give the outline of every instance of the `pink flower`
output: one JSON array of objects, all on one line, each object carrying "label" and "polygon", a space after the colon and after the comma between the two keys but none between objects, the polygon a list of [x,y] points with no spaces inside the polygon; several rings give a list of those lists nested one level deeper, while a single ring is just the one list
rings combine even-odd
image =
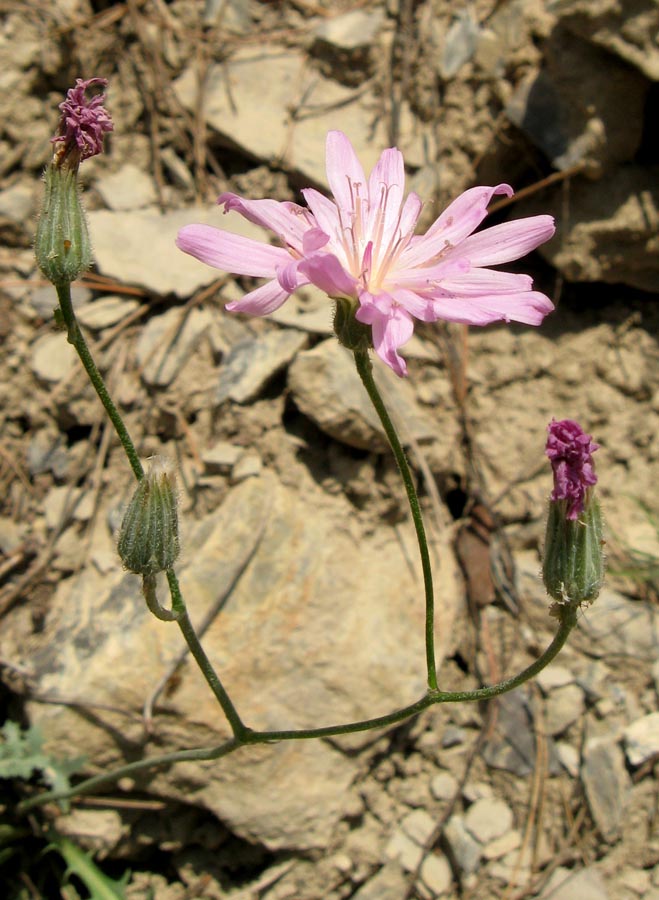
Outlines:
[{"label": "pink flower", "polygon": [[572,420],[567,419],[559,421],[552,420],[548,427],[548,437],[546,447],[546,454],[552,465],[554,480],[554,489],[551,495],[551,501],[568,500],[567,519],[576,520],[582,514],[587,489],[597,483],[592,459],[592,455],[599,447],[588,434],[584,433],[578,423]]},{"label": "pink flower", "polygon": [[226,308],[263,316],[278,308],[298,286],[311,282],[333,298],[346,298],[354,303],[356,320],[371,326],[374,350],[398,375],[406,375],[406,364],[397,351],[413,334],[414,319],[429,322],[441,319],[481,326],[499,320],[539,325],[554,306],[547,296],[532,290],[532,279],[527,275],[507,273],[486,268],[517,259],[549,239],[555,231],[552,217],[544,215],[517,220],[472,233],[487,215],[487,205],[494,194],[513,195],[512,188],[506,184],[468,189],[441,214],[424,235],[414,234],[423,201],[413,191],[404,199],[404,167],[402,154],[394,147],[383,152],[368,180],[346,135],[336,130],[327,135],[326,170],[333,200],[313,189],[302,190],[307,207],[270,200],[250,201],[224,193],[217,202],[276,233],[283,247],[270,246],[205,225],[188,225],[178,233],[177,247],[211,265],[238,274],[269,278],[268,282]]},{"label": "pink flower", "polygon": [[75,87],[68,90],[65,100],[60,104],[61,116],[58,135],[52,138],[50,142],[61,144],[55,154],[55,161],[60,167],[66,158],[71,158],[73,166],[77,167],[81,161],[101,153],[103,149],[103,134],[113,130],[113,121],[104,106],[105,95],[101,93],[87,99],[86,92],[89,88],[96,85],[106,87],[108,82],[106,78],[95,77],[87,80],[77,78]]}]

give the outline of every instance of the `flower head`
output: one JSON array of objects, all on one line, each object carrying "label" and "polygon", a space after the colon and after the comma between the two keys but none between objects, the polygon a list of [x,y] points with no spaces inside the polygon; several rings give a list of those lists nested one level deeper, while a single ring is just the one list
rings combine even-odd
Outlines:
[{"label": "flower head", "polygon": [[88,99],[86,93],[89,88],[98,85],[104,88],[108,83],[106,78],[95,77],[85,80],[78,78],[75,87],[68,90],[65,100],[60,104],[61,116],[57,135],[51,139],[52,143],[59,144],[55,152],[54,163],[60,167],[67,159],[73,167],[77,167],[81,161],[101,153],[103,149],[103,134],[113,130],[113,121],[103,105],[105,98],[103,93],[97,94]]},{"label": "flower head", "polygon": [[554,305],[544,294],[533,291],[531,277],[486,268],[519,258],[550,238],[554,232],[553,218],[543,215],[501,224],[473,234],[487,214],[487,205],[494,194],[513,195],[512,188],[506,184],[468,189],[443,212],[423,236],[414,233],[422,208],[422,200],[413,191],[405,199],[403,155],[395,148],[385,150],[367,179],[347,136],[337,130],[327,134],[326,172],[334,200],[311,188],[302,191],[307,207],[267,200],[248,201],[233,194],[223,194],[218,201],[226,210],[236,210],[249,220],[274,231],[283,246],[273,247],[205,225],[189,225],[178,232],[177,246],[205,263],[234,273],[268,278],[267,282],[226,307],[231,310],[264,316],[281,306],[297,287],[311,282],[333,298],[348,300],[353,306],[356,320],[371,327],[373,348],[398,375],[406,374],[406,364],[397,351],[413,334],[414,319],[430,322],[442,319],[481,326],[499,320],[539,325]]},{"label": "flower head", "polygon": [[551,495],[551,501],[567,500],[567,517],[573,521],[583,513],[586,490],[597,483],[592,456],[599,447],[588,434],[584,433],[578,423],[572,420],[567,419],[558,422],[554,420],[549,424],[546,453],[551,462],[554,479],[554,489]]}]

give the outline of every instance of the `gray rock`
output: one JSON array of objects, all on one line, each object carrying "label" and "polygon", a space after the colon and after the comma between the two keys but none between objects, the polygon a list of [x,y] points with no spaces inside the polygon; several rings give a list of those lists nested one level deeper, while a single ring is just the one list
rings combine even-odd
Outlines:
[{"label": "gray rock", "polygon": [[591,739],[585,744],[581,772],[581,778],[594,822],[605,840],[613,841],[620,833],[631,792],[631,782],[624,763],[623,753],[615,741],[608,739]]},{"label": "gray rock", "polygon": [[[533,769],[535,758],[535,744],[533,720],[530,711],[526,692],[522,689],[502,696],[498,701],[499,706],[495,732],[485,745],[483,755],[488,765],[503,769],[519,776],[527,776]],[[558,768],[553,742],[549,741],[550,763],[550,771],[555,774]]]},{"label": "gray rock", "polygon": [[481,847],[467,831],[462,816],[454,815],[449,819],[444,830],[444,836],[461,871],[465,876],[474,873],[479,867],[481,855]]},{"label": "gray rock", "polygon": [[576,871],[567,869],[559,866],[552,874],[540,895],[539,900],[588,900],[610,900],[604,881],[597,870],[593,868],[587,868]]},{"label": "gray rock", "polygon": [[212,323],[212,314],[208,310],[197,308],[187,311],[174,307],[162,314],[151,318],[141,332],[136,348],[136,356],[144,381],[151,386],[165,387],[173,381],[191,357],[194,351]]},{"label": "gray rock", "polygon": [[69,458],[63,442],[63,438],[59,435],[54,435],[42,428],[30,440],[27,453],[27,464],[31,475],[35,476],[51,471],[56,478],[61,479],[66,476],[69,466]]},{"label": "gray rock", "polygon": [[27,528],[26,524],[17,522],[6,516],[0,516],[0,553],[9,556],[20,546],[24,539]]},{"label": "gray rock", "polygon": [[284,329],[269,331],[258,337],[242,341],[234,345],[221,367],[218,387],[215,400],[219,404],[229,398],[237,403],[247,403],[255,399],[270,379],[285,367],[307,343],[307,336],[298,332]]},{"label": "gray rock", "polygon": [[88,216],[95,259],[101,273],[126,284],[134,284],[160,295],[175,294],[185,298],[220,277],[221,272],[176,249],[175,240],[179,229],[188,224],[208,224],[259,240],[264,240],[264,231],[236,214],[229,213],[225,215],[215,206],[186,208],[161,214],[154,210],[140,210],[116,212],[109,210],[89,211]]},{"label": "gray rock", "polygon": [[[300,410],[324,432],[342,443],[361,449],[383,451],[388,447],[384,432],[356,371],[353,355],[331,338],[309,351],[299,354],[289,371],[289,384],[294,401]],[[395,423],[401,422],[400,438],[405,442],[405,435],[411,433],[418,441],[426,440],[436,433],[436,427],[429,415],[420,409],[416,403],[413,390],[408,383],[398,378],[389,368],[374,360],[374,376],[390,413]]]},{"label": "gray rock", "polygon": [[512,828],[513,822],[512,809],[503,801],[496,798],[483,798],[478,800],[469,807],[464,817],[464,823],[466,828],[473,837],[482,844],[486,844],[502,836]]},{"label": "gray rock", "polygon": [[639,766],[654,757],[659,755],[659,712],[653,712],[638,719],[630,724],[624,731],[624,739],[626,756],[631,765]]},{"label": "gray rock", "polygon": [[462,67],[474,57],[479,40],[479,25],[471,9],[465,7],[456,17],[448,29],[442,43],[442,49],[438,55],[437,68],[441,77],[446,80],[453,78]]},{"label": "gray rock", "polygon": [[128,163],[115,173],[104,174],[96,180],[95,185],[107,207],[112,210],[119,211],[135,210],[149,206],[155,203],[157,199],[155,188],[152,178],[135,165]]}]

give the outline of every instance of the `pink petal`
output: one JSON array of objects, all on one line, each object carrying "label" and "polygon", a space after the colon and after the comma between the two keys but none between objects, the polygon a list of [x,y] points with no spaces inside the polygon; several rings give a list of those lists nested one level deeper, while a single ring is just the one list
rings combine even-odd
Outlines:
[{"label": "pink petal", "polygon": [[302,193],[314,217],[319,228],[335,240],[340,239],[341,231],[341,225],[338,210],[334,203],[315,189],[310,188],[308,189],[303,189]]},{"label": "pink petal", "polygon": [[414,192],[410,192],[403,205],[400,218],[400,232],[403,236],[413,232],[423,207],[423,204],[419,195]]},{"label": "pink petal", "polygon": [[428,297],[422,296],[412,290],[397,287],[390,291],[395,301],[414,317],[422,321],[431,322],[436,321],[437,317],[434,310],[433,300]]},{"label": "pink petal", "polygon": [[338,205],[341,210],[350,211],[354,210],[354,194],[353,185],[361,185],[362,197],[365,196],[367,182],[361,165],[348,138],[341,131],[330,131],[327,136],[326,143],[326,167],[328,182]]},{"label": "pink petal", "polygon": [[290,261],[290,254],[282,248],[273,247],[211,226],[200,224],[191,224],[179,230],[176,240],[176,244],[178,248],[205,263],[216,268],[235,274],[259,277],[274,277],[277,266],[284,265]]},{"label": "pink petal", "polygon": [[310,255],[318,250],[324,248],[330,239],[328,235],[324,231],[319,228],[311,228],[304,235],[302,246],[302,252],[304,256]]},{"label": "pink petal", "polygon": [[302,207],[290,202],[280,202],[270,199],[248,200],[227,191],[218,198],[218,204],[223,205],[226,212],[235,211],[251,222],[274,232],[282,241],[298,250],[301,248],[304,233],[310,226],[308,212]]},{"label": "pink petal", "polygon": [[227,304],[225,308],[230,311],[243,313],[258,316],[265,316],[279,308],[289,297],[290,293],[282,288],[277,280],[273,280],[244,295],[241,299]]},{"label": "pink petal", "polygon": [[440,299],[433,300],[433,305],[437,318],[474,325],[485,325],[497,321],[513,321],[533,325],[540,325],[546,315],[554,309],[553,303],[542,292],[526,291],[521,293],[506,295],[500,294],[486,295],[481,297]]},{"label": "pink petal", "polygon": [[402,256],[401,263],[407,266],[415,265],[429,261],[435,256],[459,244],[478,227],[487,215],[487,206],[493,196],[497,194],[513,195],[513,190],[508,184],[500,184],[494,187],[482,186],[474,187],[464,192],[445,209],[424,235],[414,242]]},{"label": "pink petal", "polygon": [[357,310],[356,317],[359,321],[372,326],[373,345],[376,352],[384,362],[392,368],[395,373],[402,377],[408,373],[405,361],[397,352],[398,348],[403,345],[411,338],[414,328],[413,320],[407,312],[395,304],[391,306],[389,313],[382,313],[375,304],[368,302]]},{"label": "pink petal", "polygon": [[356,279],[345,270],[337,258],[331,254],[322,254],[318,253],[303,260],[299,264],[298,271],[307,276],[312,283],[331,297],[343,296],[354,297],[355,293]]},{"label": "pink petal", "polygon": [[386,245],[398,224],[401,204],[403,200],[405,177],[403,155],[395,148],[389,148],[382,153],[369,178],[368,194],[370,207],[366,233],[374,242]]},{"label": "pink petal", "polygon": [[493,226],[467,238],[453,251],[469,258],[473,266],[484,266],[495,265],[515,260],[527,254],[552,237],[555,231],[554,220],[548,214],[520,219]]},{"label": "pink petal", "polygon": [[533,280],[529,275],[512,273],[484,268],[474,268],[463,274],[450,275],[441,279],[441,288],[451,294],[464,297],[489,295],[494,294],[509,294],[532,290]]}]

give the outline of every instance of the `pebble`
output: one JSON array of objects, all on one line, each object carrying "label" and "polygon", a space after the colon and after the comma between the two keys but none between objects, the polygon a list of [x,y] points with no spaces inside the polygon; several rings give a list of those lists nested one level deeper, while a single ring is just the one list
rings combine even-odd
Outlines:
[{"label": "pebble", "polygon": [[491,841],[483,848],[483,855],[485,859],[490,860],[499,859],[516,850],[521,845],[521,835],[519,831],[515,830],[510,831]]},{"label": "pebble", "polygon": [[634,721],[624,731],[625,752],[629,763],[634,766],[639,766],[659,753],[659,712],[653,712]]},{"label": "pebble", "polygon": [[584,695],[582,689],[577,685],[572,683],[553,689],[545,700],[545,728],[547,733],[553,736],[561,734],[583,715],[584,705]]},{"label": "pebble", "polygon": [[458,787],[458,780],[448,771],[442,771],[432,778],[430,789],[433,796],[438,800],[449,801],[454,797]]},{"label": "pebble", "polygon": [[374,41],[378,31],[384,22],[384,12],[381,8],[368,11],[361,9],[357,9],[322,20],[314,28],[315,38],[337,49],[347,51],[370,47]]},{"label": "pebble", "polygon": [[41,428],[31,439],[27,451],[27,464],[31,475],[36,476],[50,471],[57,479],[62,479],[66,476],[69,465],[68,453],[62,444],[62,438],[58,435],[54,435]]},{"label": "pebble", "polygon": [[405,834],[419,845],[425,846],[435,830],[436,824],[435,820],[430,816],[428,812],[422,809],[417,809],[406,816],[401,823],[401,827]]},{"label": "pebble", "polygon": [[399,828],[391,837],[385,848],[384,853],[386,859],[392,861],[397,861],[407,871],[415,871],[421,861],[424,852],[423,848],[409,837]]},{"label": "pebble", "polygon": [[447,749],[465,743],[467,736],[467,730],[458,726],[448,725],[444,731],[441,738],[441,746]]},{"label": "pebble", "polygon": [[481,848],[466,829],[463,818],[459,815],[454,815],[449,820],[444,830],[445,838],[461,871],[466,875],[471,874],[478,869],[481,855]]},{"label": "pebble", "polygon": [[565,741],[556,742],[556,749],[559,760],[561,764],[570,775],[575,778],[579,775],[580,758],[578,750],[571,744]]},{"label": "pebble", "polygon": [[486,844],[504,835],[513,827],[513,815],[511,810],[505,802],[499,799],[490,797],[483,797],[471,805],[465,814],[464,821],[465,826],[472,836],[482,844]]},{"label": "pebble", "polygon": [[446,893],[450,889],[453,879],[453,874],[450,865],[445,857],[434,853],[427,856],[424,860],[421,867],[420,874],[422,881],[429,889],[436,896]]},{"label": "pebble", "polygon": [[493,789],[491,785],[485,782],[468,782],[463,789],[463,796],[468,803],[474,803],[478,800],[485,798],[491,798],[493,795]]},{"label": "pebble", "polygon": [[32,349],[31,368],[35,375],[44,382],[57,383],[68,375],[74,368],[77,358],[74,348],[70,345],[64,332],[55,332],[43,335],[33,344]]}]

